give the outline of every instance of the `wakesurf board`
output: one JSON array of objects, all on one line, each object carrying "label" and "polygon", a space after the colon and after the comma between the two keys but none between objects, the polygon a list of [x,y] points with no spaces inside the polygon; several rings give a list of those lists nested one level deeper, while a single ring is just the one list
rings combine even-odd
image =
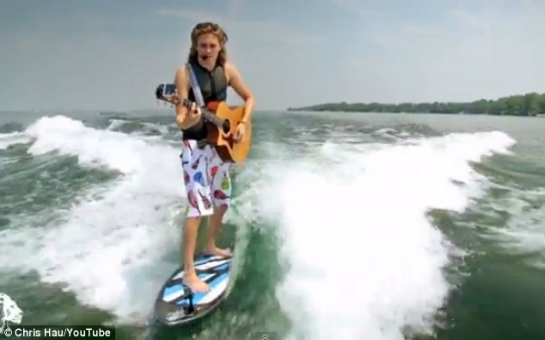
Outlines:
[{"label": "wakesurf board", "polygon": [[[169,326],[185,324],[196,320],[206,315],[216,309],[219,305],[228,295],[233,272],[232,267],[233,255],[226,257],[218,256],[207,254],[201,254],[196,256],[194,262],[198,277],[210,286],[210,291],[203,293],[193,293],[182,281],[184,270],[183,265],[174,271],[160,290],[156,299],[154,309],[156,318],[162,323]],[[233,254],[233,248],[230,248],[231,254]]]}]

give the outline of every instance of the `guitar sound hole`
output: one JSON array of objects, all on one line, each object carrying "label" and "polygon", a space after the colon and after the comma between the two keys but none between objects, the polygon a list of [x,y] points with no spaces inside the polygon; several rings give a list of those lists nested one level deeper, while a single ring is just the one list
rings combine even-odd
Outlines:
[{"label": "guitar sound hole", "polygon": [[230,131],[231,125],[230,126],[230,121],[226,119],[226,121],[225,119],[222,125],[223,132],[226,134]]}]

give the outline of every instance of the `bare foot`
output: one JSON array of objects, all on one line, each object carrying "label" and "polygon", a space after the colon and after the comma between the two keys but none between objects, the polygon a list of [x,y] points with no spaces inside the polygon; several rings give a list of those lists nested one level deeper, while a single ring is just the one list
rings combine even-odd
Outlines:
[{"label": "bare foot", "polygon": [[196,274],[190,275],[192,274],[186,274],[184,273],[183,279],[183,283],[191,289],[194,293],[205,292],[209,291],[210,289],[209,285],[208,285],[200,279],[198,277]]},{"label": "bare foot", "polygon": [[215,247],[206,247],[205,249],[205,253],[223,257],[228,257],[232,256],[231,251],[228,249],[221,249],[217,247],[213,246]]}]

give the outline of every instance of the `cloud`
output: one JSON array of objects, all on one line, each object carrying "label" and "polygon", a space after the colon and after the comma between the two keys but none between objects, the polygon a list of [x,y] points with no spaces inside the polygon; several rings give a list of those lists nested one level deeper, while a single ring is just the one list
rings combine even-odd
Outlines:
[{"label": "cloud", "polygon": [[410,18],[402,21],[365,21],[360,24],[361,41],[375,51],[372,56],[351,56],[346,59],[347,68],[360,75],[361,79],[373,79],[378,82],[389,82],[389,85],[380,84],[381,91],[369,90],[377,95],[376,100],[385,99],[389,94],[398,101],[409,100],[433,101],[438,100],[471,100],[483,97],[489,98],[532,91],[545,92],[545,67],[541,67],[545,52],[545,41],[542,37],[545,27],[544,12],[531,10],[537,3],[525,1],[515,6],[493,4],[475,8],[468,5],[447,9],[443,15],[436,14],[441,20],[415,20]]},{"label": "cloud", "polygon": [[[221,15],[212,13],[208,11],[184,9],[173,9],[163,8],[155,11],[160,16],[181,18],[195,23],[203,21],[210,21],[219,23],[229,34],[233,31],[239,36],[243,36],[250,41],[262,43],[268,43],[272,42],[290,45],[297,44],[319,44],[324,42],[324,39],[317,35],[312,35],[303,33],[288,25],[271,21],[254,21],[237,19],[233,18],[234,14],[228,15]],[[239,1],[232,1],[234,6],[240,6]],[[234,12],[233,6],[230,13]],[[237,40],[244,40],[240,38]]]},{"label": "cloud", "polygon": [[156,10],[156,14],[167,17],[176,17],[188,20],[195,20],[197,17],[199,21],[212,21],[216,22],[220,21],[220,17],[213,14],[207,11],[201,10],[175,9],[171,9],[164,8]]},{"label": "cloud", "polygon": [[[21,7],[22,2],[7,2],[0,12],[5,30],[0,32],[2,42],[0,72],[9,79],[0,92],[0,109],[59,107],[119,109],[149,107],[155,103],[151,91],[158,82],[171,80],[177,67],[186,60],[190,29],[199,21],[209,20],[220,23],[229,35],[228,53],[257,97],[257,109],[279,108],[331,101],[379,101],[386,102],[452,100],[473,100],[534,91],[545,92],[545,38],[545,2],[538,0],[492,0],[444,2],[432,0],[409,2],[402,0],[315,0],[311,9],[305,2],[231,0],[219,2],[196,2],[192,8],[162,3],[137,2],[128,8],[115,2],[94,2],[83,6],[53,1],[47,7],[38,2]],[[7,15],[25,12],[24,19]]]}]

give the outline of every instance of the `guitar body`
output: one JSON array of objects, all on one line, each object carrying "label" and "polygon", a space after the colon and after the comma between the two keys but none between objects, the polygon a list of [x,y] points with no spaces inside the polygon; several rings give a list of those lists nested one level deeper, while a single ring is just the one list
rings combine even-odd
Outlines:
[{"label": "guitar body", "polygon": [[251,122],[247,121],[243,126],[245,127],[245,133],[244,138],[240,141],[235,143],[234,138],[238,124],[242,121],[244,114],[244,107],[242,106],[231,108],[224,102],[219,102],[213,114],[218,118],[227,121],[228,131],[219,128],[215,125],[211,123],[207,123],[208,132],[207,133],[207,141],[215,147],[221,159],[226,162],[239,163],[245,162],[251,149],[252,129]]}]

